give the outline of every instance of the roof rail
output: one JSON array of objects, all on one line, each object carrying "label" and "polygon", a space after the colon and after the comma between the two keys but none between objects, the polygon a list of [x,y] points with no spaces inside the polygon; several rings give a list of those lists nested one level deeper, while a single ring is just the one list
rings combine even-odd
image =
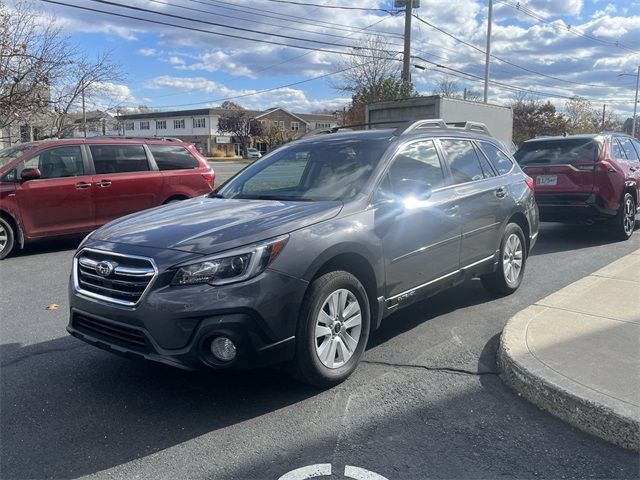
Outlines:
[{"label": "roof rail", "polygon": [[425,120],[420,120],[408,122],[402,125],[395,130],[394,135],[399,136],[405,134],[411,133],[419,129],[431,128],[438,129],[450,129],[481,132],[487,135],[492,136],[487,126],[483,123],[473,121],[469,121],[457,123],[453,122],[448,123],[441,119],[423,119]]}]

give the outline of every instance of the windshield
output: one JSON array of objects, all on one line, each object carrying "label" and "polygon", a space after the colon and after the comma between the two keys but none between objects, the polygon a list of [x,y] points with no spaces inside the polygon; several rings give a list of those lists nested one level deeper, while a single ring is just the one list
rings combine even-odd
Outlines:
[{"label": "windshield", "polygon": [[37,145],[29,144],[19,145],[5,148],[0,151],[0,168],[6,165],[16,158],[20,156],[27,151],[35,147]]},{"label": "windshield", "polygon": [[514,155],[520,165],[542,164],[551,165],[580,163],[583,162],[596,162],[599,156],[600,150],[600,144],[597,140],[589,138],[570,139],[547,140],[525,142]]},{"label": "windshield", "polygon": [[285,146],[247,168],[240,174],[228,182],[212,195],[220,197],[230,198],[318,201],[327,200],[346,200],[354,197],[360,192],[388,146],[388,142],[381,140],[331,139],[324,136],[317,141]]}]

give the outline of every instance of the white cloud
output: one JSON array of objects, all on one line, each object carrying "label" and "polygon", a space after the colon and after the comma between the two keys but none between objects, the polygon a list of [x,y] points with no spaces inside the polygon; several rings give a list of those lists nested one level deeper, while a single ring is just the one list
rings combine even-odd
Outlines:
[{"label": "white cloud", "polygon": [[255,89],[245,89],[241,90],[230,88],[217,82],[209,80],[203,77],[185,77],[161,76],[155,78],[147,84],[147,88],[158,89],[177,89],[192,92],[202,92],[211,97],[208,103],[214,106],[227,99],[231,99],[250,109],[264,109],[275,106],[280,106],[291,111],[302,112],[309,112],[325,108],[334,109],[340,109],[349,103],[349,99],[338,97],[323,99],[310,99],[302,89],[287,87],[265,92]]},{"label": "white cloud", "polygon": [[141,48],[137,50],[137,53],[143,56],[150,57],[159,56],[162,52],[159,51],[153,48]]}]

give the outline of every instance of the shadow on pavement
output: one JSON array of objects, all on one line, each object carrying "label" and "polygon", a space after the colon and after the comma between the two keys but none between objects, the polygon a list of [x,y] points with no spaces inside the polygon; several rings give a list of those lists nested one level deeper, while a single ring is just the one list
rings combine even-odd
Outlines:
[{"label": "shadow on pavement", "polygon": [[535,256],[568,251],[572,251],[609,244],[617,242],[611,233],[611,229],[607,225],[597,224],[592,226],[551,223],[542,223],[540,228],[538,240],[531,253],[531,256]]},{"label": "shadow on pavement", "polygon": [[1,394],[1,478],[65,478],[86,475],[146,456],[202,435],[294,404],[319,392],[296,382],[276,369],[228,372],[189,372],[143,362],[133,362],[96,350],[70,337],[62,338],[22,348],[16,344],[1,345],[0,354],[2,359]]},{"label": "shadow on pavement", "polygon": [[24,249],[20,249],[17,245],[8,258],[21,257],[43,254],[76,249],[84,237],[84,235],[52,239],[47,239],[26,243]]}]

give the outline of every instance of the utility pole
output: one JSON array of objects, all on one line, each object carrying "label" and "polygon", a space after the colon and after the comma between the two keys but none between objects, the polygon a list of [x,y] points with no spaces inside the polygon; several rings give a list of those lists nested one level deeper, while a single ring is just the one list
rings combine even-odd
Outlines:
[{"label": "utility pole", "polygon": [[405,13],[404,43],[402,78],[403,82],[411,82],[411,77],[410,67],[411,65],[411,29],[413,5],[413,0],[406,0]]},{"label": "utility pole", "polygon": [[602,119],[602,131],[605,131],[605,124],[606,108],[606,104],[603,104]]},{"label": "utility pole", "polygon": [[85,84],[83,79],[82,82],[81,86],[82,90],[82,113],[83,117],[82,118],[83,132],[85,139],[87,136],[86,113],[85,104]]},{"label": "utility pole", "polygon": [[640,84],[640,67],[639,65],[637,69],[636,84],[636,88],[634,106],[633,114],[632,131],[632,137],[636,138],[635,137],[636,128],[637,120],[636,118],[638,99],[638,95]]},{"label": "utility pole", "polygon": [[486,52],[485,76],[484,91],[484,104],[488,103],[489,73],[490,75],[491,37],[492,28],[493,6],[493,0],[489,0],[488,13],[487,41]]}]

